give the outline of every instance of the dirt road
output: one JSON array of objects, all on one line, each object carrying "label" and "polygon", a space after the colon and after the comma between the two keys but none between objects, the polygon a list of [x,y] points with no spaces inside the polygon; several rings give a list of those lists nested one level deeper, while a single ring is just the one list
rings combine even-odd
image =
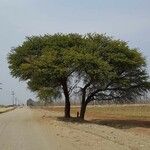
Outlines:
[{"label": "dirt road", "polygon": [[42,110],[32,110],[28,108],[20,108],[0,115],[0,150],[149,150],[150,146],[150,136],[137,135],[133,133],[124,132],[118,129],[111,128],[106,126],[102,126],[88,123],[82,124],[67,122],[59,121],[57,117],[63,115],[59,113]]}]

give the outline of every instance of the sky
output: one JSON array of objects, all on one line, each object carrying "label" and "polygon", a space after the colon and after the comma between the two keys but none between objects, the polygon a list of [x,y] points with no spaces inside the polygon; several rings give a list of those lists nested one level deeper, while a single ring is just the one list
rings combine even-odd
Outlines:
[{"label": "sky", "polygon": [[74,33],[80,33],[82,34],[91,32],[104,33],[108,35],[112,36],[117,39],[121,39],[127,41],[131,47],[138,48],[142,52],[145,57],[147,61],[147,69],[150,74],[150,10],[149,8],[150,4],[150,0],[0,0],[0,83],[2,83],[0,93],[0,104],[12,104],[12,98],[11,93],[12,89],[15,93],[15,97],[22,103],[25,103],[27,99],[31,98],[36,99],[35,93],[32,93],[27,89],[26,82],[20,81],[12,77],[8,68],[7,60],[6,58],[12,47],[15,47],[19,45],[24,41],[26,36],[49,34],[58,33],[58,32],[67,33],[73,32]]}]

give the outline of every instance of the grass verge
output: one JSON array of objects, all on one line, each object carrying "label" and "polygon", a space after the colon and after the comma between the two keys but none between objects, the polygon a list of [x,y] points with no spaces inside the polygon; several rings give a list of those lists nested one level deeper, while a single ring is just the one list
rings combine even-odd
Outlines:
[{"label": "grass verge", "polygon": [[0,114],[10,111],[15,109],[15,107],[11,107],[5,108],[6,107],[1,107],[0,110]]}]

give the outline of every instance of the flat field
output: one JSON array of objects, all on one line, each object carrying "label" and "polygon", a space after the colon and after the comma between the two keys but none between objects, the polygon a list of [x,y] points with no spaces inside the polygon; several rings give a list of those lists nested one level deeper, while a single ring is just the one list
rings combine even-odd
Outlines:
[{"label": "flat field", "polygon": [[[133,127],[143,127],[150,128],[150,104],[132,104],[130,105],[111,105],[93,106],[88,106],[87,109],[85,119],[90,122],[102,125],[105,125],[117,128],[126,129]],[[63,114],[64,108],[64,107],[55,106],[53,107],[44,108],[53,111],[62,112]],[[81,107],[74,106],[71,109],[71,114],[74,118],[76,115],[78,110],[79,112],[80,108]]]},{"label": "flat field", "polygon": [[[81,121],[81,120],[76,118],[77,111],[81,108],[73,105],[71,109],[71,114],[72,118],[68,119],[63,119],[64,111],[64,107],[60,106],[43,107],[43,109],[36,109],[43,114],[42,118],[43,118],[42,122],[48,120],[49,124],[53,124],[55,127],[53,131],[59,130],[58,134],[62,137],[67,137],[67,139],[74,139],[78,141],[78,145],[83,145],[80,143],[84,143],[84,145],[88,145],[87,149],[104,149],[108,150],[111,149],[115,149],[115,150],[119,149],[128,150],[126,149],[135,150],[149,150],[150,144],[149,146],[150,140],[150,104],[132,104],[128,105],[110,105],[92,106],[88,106],[86,112],[85,121]],[[123,146],[123,148],[116,146],[112,147],[113,143],[117,143]],[[108,141],[102,147],[102,142],[105,138]],[[91,144],[91,148],[88,144]],[[83,134],[86,133],[86,135]],[[96,146],[92,148],[93,147],[92,146]]]}]

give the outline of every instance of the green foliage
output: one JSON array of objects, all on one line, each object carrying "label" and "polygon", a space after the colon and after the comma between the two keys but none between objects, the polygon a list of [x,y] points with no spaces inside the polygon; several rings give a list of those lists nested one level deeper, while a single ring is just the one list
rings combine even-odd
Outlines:
[{"label": "green foliage", "polygon": [[59,90],[54,89],[50,88],[41,88],[38,92],[38,96],[40,100],[41,101],[45,102],[45,104],[51,103],[55,100],[59,98],[61,98],[61,92],[60,94]]},{"label": "green foliage", "polygon": [[[150,89],[150,84],[147,79],[149,78],[145,69],[146,67],[145,60],[141,53],[136,49],[131,49],[126,42],[119,40],[115,40],[112,38],[105,35],[97,34],[88,34],[84,35],[74,34],[56,34],[52,35],[38,36],[28,37],[23,44],[15,48],[9,53],[8,58],[9,67],[13,76],[18,78],[21,80],[27,80],[29,88],[33,91],[38,92],[39,97],[50,97],[58,92],[61,93],[61,87],[69,94],[70,90],[77,86],[72,85],[74,77],[80,82],[80,87],[82,87],[77,89],[81,94],[85,96],[87,103],[95,99],[98,100],[114,100],[119,101],[126,100],[135,100],[139,96],[146,92]],[[51,89],[47,90],[44,89]]]},{"label": "green foliage", "polygon": [[66,35],[60,34],[59,34],[52,35],[46,35],[42,37],[38,37],[34,36],[26,39],[26,40],[22,45],[15,48],[9,53],[8,59],[9,67],[13,76],[18,78],[21,80],[27,80],[29,88],[33,91],[36,91],[40,97],[43,97],[43,94],[48,96],[48,93],[49,93],[50,98],[51,97],[53,93],[55,98],[57,92],[43,92],[44,91],[40,89],[46,88],[55,89],[59,89],[63,86],[67,85],[68,79],[69,81],[68,77],[73,73],[74,69],[75,68],[71,67],[65,59],[64,55],[73,48],[77,47],[81,44],[82,40],[81,39],[81,35],[75,34],[70,34]]}]

